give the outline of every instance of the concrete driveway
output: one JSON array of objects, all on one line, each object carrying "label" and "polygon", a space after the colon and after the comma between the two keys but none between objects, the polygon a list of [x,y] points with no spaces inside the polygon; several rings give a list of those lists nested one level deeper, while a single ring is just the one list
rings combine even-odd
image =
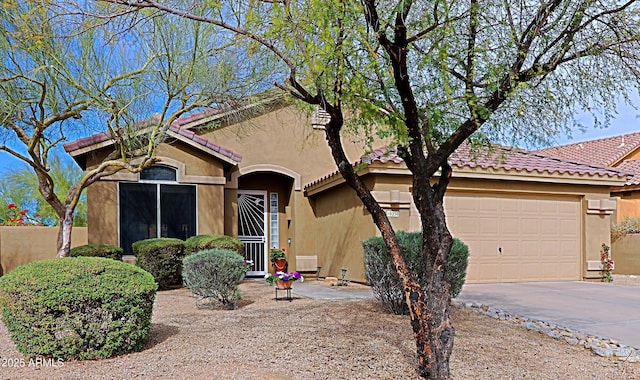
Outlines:
[{"label": "concrete driveway", "polygon": [[614,339],[623,344],[640,349],[640,287],[584,282],[538,282],[532,283],[468,284],[464,285],[458,299],[467,302],[474,302],[500,309],[506,312],[547,322],[600,337]]}]

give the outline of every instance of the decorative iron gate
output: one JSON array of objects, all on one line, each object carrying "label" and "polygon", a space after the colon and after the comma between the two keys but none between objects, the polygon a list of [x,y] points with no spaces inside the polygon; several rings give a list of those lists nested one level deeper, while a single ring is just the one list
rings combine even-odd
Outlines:
[{"label": "decorative iron gate", "polygon": [[266,274],[268,270],[267,265],[267,258],[268,254],[267,245],[267,233],[266,229],[267,223],[266,203],[267,191],[259,191],[239,190],[237,202],[238,206],[238,239],[244,243],[245,253],[245,259],[253,261],[253,267],[247,273],[248,276],[256,276]]}]

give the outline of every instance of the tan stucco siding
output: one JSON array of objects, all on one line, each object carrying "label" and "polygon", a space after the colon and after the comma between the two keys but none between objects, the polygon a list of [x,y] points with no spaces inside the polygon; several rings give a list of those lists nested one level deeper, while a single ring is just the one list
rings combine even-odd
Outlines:
[{"label": "tan stucco siding", "polygon": [[225,230],[224,221],[225,210],[224,195],[224,187],[219,185],[197,185],[197,233],[201,235],[204,234],[224,234]]},{"label": "tan stucco siding", "polygon": [[[223,163],[181,142],[163,143],[156,150],[155,155],[159,160],[158,164],[175,168],[177,173],[177,183],[186,185],[193,184],[197,185],[197,230],[199,234],[225,234],[224,171]],[[89,243],[119,244],[118,197],[118,182],[136,182],[140,175],[123,170],[88,187],[87,191],[88,213],[88,239]],[[98,152],[93,158],[97,160],[104,156],[107,152]],[[96,165],[99,161],[92,161],[90,165]]]},{"label": "tan stucco siding", "polygon": [[[562,260],[573,260],[563,278],[571,279],[596,278],[601,273],[587,269],[587,261],[599,260],[599,251],[602,243],[610,244],[609,226],[612,212],[589,208],[588,200],[609,200],[609,188],[605,186],[523,182],[499,180],[452,178],[446,197],[465,197],[472,199],[476,194],[491,198],[509,200],[528,199],[527,203],[522,205],[524,212],[530,207],[544,214],[556,207],[560,207],[557,222],[568,233],[563,236],[568,253]],[[310,197],[314,212],[315,226],[308,229],[314,234],[306,240],[317,242],[311,249],[321,249],[319,266],[331,261],[330,267],[322,269],[322,276],[339,274],[340,269],[347,266],[355,281],[364,281],[364,272],[360,272],[362,256],[361,240],[379,234],[369,215],[351,189],[343,184]],[[411,205],[411,176],[372,175],[367,177],[369,186],[380,203],[390,216],[390,220],[396,230],[420,230],[420,217]],[[550,247],[523,246],[520,242],[512,241],[509,249],[523,248],[522,254],[526,255],[527,250],[538,250],[537,254],[554,256],[554,250]],[[456,227],[449,225],[450,229],[455,233]],[[572,217],[564,223],[562,218]],[[353,233],[352,228],[358,229],[358,233]],[[549,267],[554,264],[540,263]],[[445,199],[445,213],[448,204]],[[522,242],[528,238],[523,235]],[[340,254],[336,254],[338,245]],[[317,245],[318,240],[324,241]]]},{"label": "tan stucco siding", "polygon": [[[55,258],[57,253],[57,236],[59,231],[59,227],[48,227],[36,226],[32,227],[20,226],[0,226],[0,275],[5,274],[19,266],[30,262]],[[71,247],[87,244],[87,227],[73,227]]]},{"label": "tan stucco siding", "polygon": [[117,202],[118,196],[118,191],[117,182],[111,181],[99,181],[87,187],[87,204],[88,208],[87,213],[88,237],[88,242],[94,244],[105,244],[118,245],[118,235],[119,231],[118,222],[118,206]]},{"label": "tan stucco siding", "polygon": [[178,161],[184,165],[186,175],[205,176],[217,177],[225,175],[221,162],[206,155],[200,151],[184,144],[165,144],[160,145],[157,149],[155,155],[160,158],[159,164],[163,164],[163,157],[171,158]]},{"label": "tan stucco siding", "polygon": [[612,193],[612,196],[617,196],[617,203],[616,216],[615,221],[620,222],[627,218],[640,218],[640,191],[632,191],[634,192],[620,193]]},{"label": "tan stucco siding", "polygon": [[611,244],[611,254],[615,264],[614,274],[636,275],[640,275],[640,234],[630,234]]},{"label": "tan stucco siding", "polygon": [[[325,140],[324,130],[318,129],[313,129],[309,117],[290,105],[240,123],[231,125],[203,134],[205,138],[242,155],[242,159],[239,165],[240,169],[256,165],[267,164],[274,165],[289,169],[300,174],[302,184],[306,184],[336,170],[329,148]],[[350,160],[354,162],[358,160],[363,153],[365,144],[362,137],[346,135],[343,139],[345,150]]]},{"label": "tan stucco siding", "polygon": [[353,190],[345,185],[342,185],[329,191],[327,195],[311,200],[312,207],[316,218],[314,225],[307,236],[303,236],[303,241],[298,241],[298,247],[302,246],[301,251],[318,254],[318,265],[322,267],[320,276],[333,276],[340,277],[342,267],[347,269],[346,279],[363,282],[365,280],[362,241],[376,235],[376,230],[370,215],[367,213]]}]

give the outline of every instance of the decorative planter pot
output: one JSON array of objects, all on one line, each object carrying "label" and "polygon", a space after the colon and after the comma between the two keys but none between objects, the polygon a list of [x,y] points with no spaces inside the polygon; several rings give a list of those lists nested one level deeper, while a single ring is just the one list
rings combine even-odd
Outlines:
[{"label": "decorative planter pot", "polygon": [[291,289],[293,281],[294,280],[286,280],[288,281],[280,280],[276,280],[275,283],[276,288],[279,289]]},{"label": "decorative planter pot", "polygon": [[281,271],[286,271],[287,263],[287,262],[286,258],[280,258],[282,259],[277,259],[273,260],[273,265],[276,271],[276,272]]}]

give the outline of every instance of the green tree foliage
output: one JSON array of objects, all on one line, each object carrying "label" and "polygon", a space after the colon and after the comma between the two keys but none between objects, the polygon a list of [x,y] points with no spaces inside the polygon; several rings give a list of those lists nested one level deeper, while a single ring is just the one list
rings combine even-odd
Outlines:
[{"label": "green tree foliage", "polygon": [[[353,188],[372,217],[388,247],[410,303],[411,323],[416,340],[420,375],[427,378],[449,378],[449,361],[455,333],[448,319],[451,284],[447,281],[444,270],[453,241],[446,224],[443,201],[453,170],[447,160],[463,143],[481,147],[490,139],[538,143],[568,131],[577,108],[605,115],[603,124],[616,110],[614,93],[629,101],[628,95],[640,88],[640,4],[636,2],[548,0],[540,1],[465,1],[315,0],[153,1],[106,0],[114,17],[123,12],[147,12],[151,9],[163,11],[167,20],[176,15],[212,25],[250,42],[251,52],[268,51],[281,62],[272,76],[278,86],[305,104],[322,108],[331,117],[325,130],[332,156],[346,183]],[[342,147],[341,133],[350,126],[369,136],[387,136],[413,175],[413,199],[422,221],[425,274],[430,285],[424,292],[402,255],[395,232],[385,213],[348,160]]]},{"label": "green tree foliage", "polygon": [[[28,210],[28,215],[33,217],[40,225],[54,226],[59,224],[60,219],[50,204],[46,202],[38,190],[38,179],[32,168],[24,164],[0,171],[0,196],[7,204],[14,203]],[[61,199],[66,195],[71,187],[81,179],[82,171],[70,160],[65,160],[58,154],[53,154],[49,160],[50,174],[56,186],[56,196]],[[86,197],[83,193],[75,209],[73,221],[73,226],[87,226],[87,218]]]},{"label": "green tree foliage", "polygon": [[[254,80],[256,70],[244,69],[244,59],[231,49],[235,40],[228,35],[219,34],[216,29],[184,19],[175,19],[168,23],[148,13],[133,20],[123,19],[123,23],[82,15],[76,6],[83,5],[87,14],[96,14],[103,7],[92,2],[38,1],[5,1],[0,11],[0,50],[4,58],[0,66],[0,150],[26,163],[37,176],[39,192],[55,212],[60,230],[58,241],[58,256],[69,255],[74,214],[82,198],[82,190],[96,181],[122,170],[138,172],[156,162],[155,149],[165,139],[168,128],[181,115],[221,103],[234,104],[234,100],[244,95],[243,90],[261,86],[261,80]],[[86,170],[64,195],[51,168],[51,156],[54,149],[65,141],[97,132],[105,132],[111,139],[113,151]]]}]

